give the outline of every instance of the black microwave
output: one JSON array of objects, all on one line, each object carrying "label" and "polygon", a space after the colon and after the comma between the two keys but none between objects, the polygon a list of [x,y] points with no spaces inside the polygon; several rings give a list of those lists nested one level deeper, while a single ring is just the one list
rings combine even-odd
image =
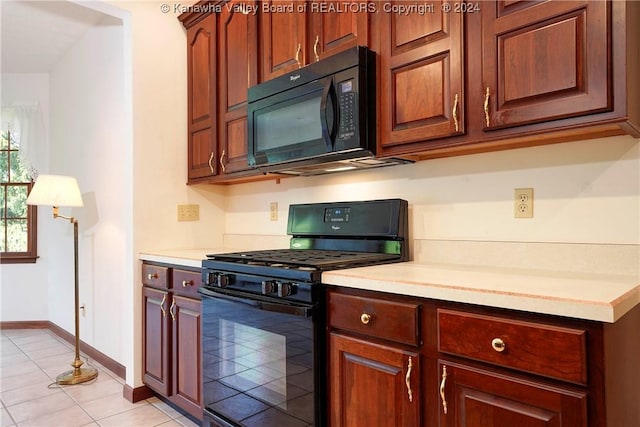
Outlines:
[{"label": "black microwave", "polygon": [[365,47],[358,46],[306,66],[295,71],[249,88],[248,93],[248,156],[249,166],[267,172],[275,172],[284,174],[307,175],[359,168],[376,167],[407,162],[401,159],[375,159],[376,145],[376,64],[375,53]]}]

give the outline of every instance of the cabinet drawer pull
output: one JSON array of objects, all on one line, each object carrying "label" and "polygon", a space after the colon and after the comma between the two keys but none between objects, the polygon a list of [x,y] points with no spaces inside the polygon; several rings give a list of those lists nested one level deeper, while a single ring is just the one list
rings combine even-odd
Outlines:
[{"label": "cabinet drawer pull", "polygon": [[491,343],[493,349],[497,352],[503,352],[506,348],[506,344],[502,339],[498,338],[494,338]]},{"label": "cabinet drawer pull", "polygon": [[166,317],[166,311],[164,307],[164,303],[165,305],[167,295],[165,294],[162,299],[161,304],[160,302],[160,307],[162,314],[163,317]]},{"label": "cabinet drawer pull", "polygon": [[219,161],[223,174],[224,172],[225,174],[226,170],[224,162],[224,159],[226,155],[226,150],[223,150]]},{"label": "cabinet drawer pull", "polygon": [[300,61],[301,45],[302,44],[298,44],[298,46],[296,50],[295,56],[295,60],[297,63],[299,68],[303,67],[302,66]]},{"label": "cabinet drawer pull", "polygon": [[406,375],[405,380],[405,384],[406,384],[409,401],[410,402],[412,402],[412,393],[411,384],[410,379],[411,381],[412,365],[412,359],[413,358],[409,357],[408,362],[408,366]]},{"label": "cabinet drawer pull", "polygon": [[366,325],[367,324],[371,321],[372,316],[370,314],[364,313],[363,313],[360,318],[361,322]]},{"label": "cabinet drawer pull", "polygon": [[175,323],[176,318],[176,314],[175,311],[177,307],[176,306],[175,300],[174,298],[170,307],[169,312],[172,318],[172,322],[173,320]]},{"label": "cabinet drawer pull", "polygon": [[454,123],[455,132],[459,132],[458,110],[459,98],[459,97],[457,93],[456,92],[454,99],[454,103],[452,111],[452,115]]},{"label": "cabinet drawer pull", "polygon": [[490,89],[488,86],[486,89],[484,101],[484,112],[485,116],[486,128],[490,126],[489,105],[490,95]]},{"label": "cabinet drawer pull", "polygon": [[319,54],[318,52],[319,40],[319,35],[316,35],[316,36],[313,49],[314,50],[315,60],[317,63],[320,59]]},{"label": "cabinet drawer pull", "polygon": [[444,414],[447,414],[447,404],[445,394],[445,388],[447,375],[446,366],[443,366],[442,376],[442,380],[440,386],[440,395],[442,402],[443,410]]},{"label": "cabinet drawer pull", "polygon": [[211,174],[214,174],[214,170],[212,162],[214,157],[214,152],[211,152],[210,158],[209,159],[208,164],[210,168]]},{"label": "cabinet drawer pull", "polygon": [[193,280],[184,280],[182,281],[182,285],[185,289],[188,286],[193,286],[194,283]]},{"label": "cabinet drawer pull", "polygon": [[147,279],[149,280],[153,280],[158,278],[158,274],[156,273],[150,273],[147,275]]}]

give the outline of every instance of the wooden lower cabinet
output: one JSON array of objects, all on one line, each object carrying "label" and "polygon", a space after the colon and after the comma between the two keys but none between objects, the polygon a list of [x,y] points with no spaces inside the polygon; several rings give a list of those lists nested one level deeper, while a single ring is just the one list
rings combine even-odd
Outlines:
[{"label": "wooden lower cabinet", "polygon": [[502,427],[507,426],[530,427],[587,427],[587,393],[583,391],[575,391],[480,369],[467,365],[439,360],[440,384],[439,427]]},{"label": "wooden lower cabinet", "polygon": [[144,263],[143,268],[143,285],[142,289],[143,301],[143,382],[154,391],[197,419],[202,419],[202,373],[201,350],[201,302],[197,297],[197,289],[201,280],[199,271],[190,271],[168,267],[158,267]]},{"label": "wooden lower cabinet", "polygon": [[172,344],[173,376],[171,398],[176,404],[199,418],[202,416],[201,355],[201,301],[174,295],[172,305],[175,309],[171,310],[173,326],[173,340]]},{"label": "wooden lower cabinet", "polygon": [[420,381],[421,375],[419,354],[390,346],[371,343],[358,339],[338,334],[331,334],[329,342],[331,374],[330,385],[331,426],[366,427],[387,425],[392,426],[420,426]]},{"label": "wooden lower cabinet", "polygon": [[637,338],[640,321],[640,304],[614,323],[607,323],[362,290],[344,287],[329,287],[327,308],[328,330],[328,386],[330,427],[376,426],[467,427],[613,427],[640,426],[640,365],[629,362],[640,360],[640,342]]},{"label": "wooden lower cabinet", "polygon": [[143,380],[145,384],[157,392],[168,396],[170,391],[170,350],[171,324],[166,316],[166,300],[170,293],[148,287],[143,287],[142,291],[143,297]]}]

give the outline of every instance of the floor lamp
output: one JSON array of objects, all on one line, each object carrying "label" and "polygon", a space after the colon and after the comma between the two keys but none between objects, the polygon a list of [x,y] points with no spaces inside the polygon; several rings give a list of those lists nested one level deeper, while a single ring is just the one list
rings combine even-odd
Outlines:
[{"label": "floor lamp", "polygon": [[53,217],[69,220],[73,224],[74,230],[75,303],[75,359],[71,365],[74,369],[63,373],[57,376],[56,383],[62,385],[83,383],[96,378],[98,374],[97,370],[91,367],[81,368],[83,364],[80,358],[79,347],[79,280],[78,257],[78,221],[73,217],[64,216],[59,214],[59,207],[83,207],[82,197],[76,179],[70,176],[50,175],[39,175],[27,199],[27,205],[41,205],[53,207]]}]

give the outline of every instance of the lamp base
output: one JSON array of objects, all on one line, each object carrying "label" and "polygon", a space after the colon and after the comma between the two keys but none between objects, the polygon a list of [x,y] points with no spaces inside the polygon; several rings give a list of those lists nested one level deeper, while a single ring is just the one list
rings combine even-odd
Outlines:
[{"label": "lamp base", "polygon": [[56,381],[57,385],[70,385],[82,383],[93,380],[98,377],[98,371],[95,369],[90,367],[88,368],[76,368],[72,370],[65,372],[57,376]]}]

